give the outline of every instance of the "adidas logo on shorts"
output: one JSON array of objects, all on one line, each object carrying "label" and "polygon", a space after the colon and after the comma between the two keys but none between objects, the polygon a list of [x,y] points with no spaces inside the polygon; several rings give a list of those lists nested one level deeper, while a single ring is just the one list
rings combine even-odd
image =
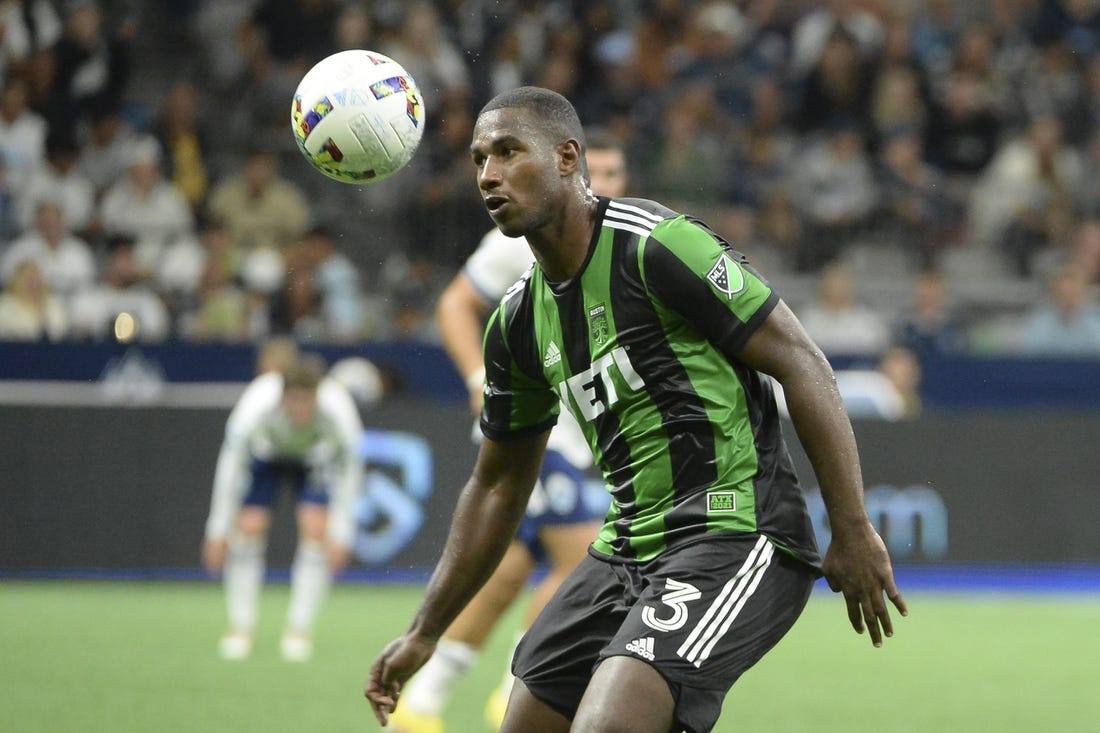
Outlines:
[{"label": "adidas logo on shorts", "polygon": [[654,647],[654,641],[652,637],[647,637],[643,638],[639,638],[626,644],[626,650],[632,652],[649,661],[653,661],[655,658],[653,651]]}]

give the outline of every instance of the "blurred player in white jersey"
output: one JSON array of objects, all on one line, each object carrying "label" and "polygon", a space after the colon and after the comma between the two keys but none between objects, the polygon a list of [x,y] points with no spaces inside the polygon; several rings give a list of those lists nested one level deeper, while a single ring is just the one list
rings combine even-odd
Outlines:
[{"label": "blurred player in white jersey", "polygon": [[[443,733],[442,712],[458,679],[471,667],[494,627],[525,586],[539,563],[549,562],[548,573],[535,590],[525,615],[524,630],[531,622],[584,555],[602,523],[605,506],[598,511],[586,506],[582,495],[585,473],[593,464],[592,454],[577,424],[567,410],[563,410],[550,437],[540,477],[517,535],[495,572],[439,641],[435,653],[403,691],[401,705],[390,717],[390,728],[398,733]],[[534,258],[526,242],[507,237],[495,228],[485,235],[462,269],[443,292],[437,308],[437,320],[445,347],[466,381],[474,414],[481,410],[484,370],[482,351],[484,320],[509,288],[530,268]],[[626,194],[627,172],[623,147],[607,130],[587,130],[586,161],[590,188],[595,194],[616,197]],[[493,691],[485,710],[487,720],[496,730],[501,725],[513,678],[508,667],[501,685]]]},{"label": "blurred player in white jersey", "polygon": [[263,582],[268,531],[279,492],[287,486],[295,493],[298,543],[291,570],[291,598],[280,651],[288,661],[304,661],[312,655],[312,625],[334,574],[346,566],[354,537],[354,503],[364,479],[357,449],[363,430],[356,404],[347,389],[334,379],[325,377],[322,359],[297,353],[284,342],[277,342],[261,354],[259,369],[262,373],[247,387],[228,417],[225,436],[216,465],[210,513],[206,525],[202,560],[209,573],[223,572],[230,627],[219,643],[219,652],[225,659],[243,659],[251,653],[260,591]]}]

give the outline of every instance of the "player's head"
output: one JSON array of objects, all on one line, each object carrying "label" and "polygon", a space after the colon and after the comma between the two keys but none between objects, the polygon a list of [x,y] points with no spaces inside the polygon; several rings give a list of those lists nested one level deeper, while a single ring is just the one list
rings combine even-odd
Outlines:
[{"label": "player's head", "polygon": [[588,127],[586,131],[587,143],[585,153],[586,165],[590,189],[597,195],[612,197],[620,197],[626,194],[629,180],[624,149],[618,138],[608,129],[601,127]]},{"label": "player's head", "polygon": [[558,93],[538,87],[521,87],[498,95],[482,108],[475,125],[470,151],[478,172],[478,182],[491,217],[504,234],[511,236],[519,236],[544,226],[565,206],[570,197],[580,200],[585,196],[584,132],[572,103]]},{"label": "player's head", "polygon": [[282,406],[294,426],[301,427],[313,421],[317,410],[317,390],[325,371],[324,361],[318,356],[311,354],[303,354],[283,370],[284,382]]},{"label": "player's head", "polygon": [[299,359],[300,352],[297,344],[292,338],[285,336],[277,336],[267,339],[259,348],[256,358],[256,371],[258,375],[273,371],[283,372],[289,366]]}]

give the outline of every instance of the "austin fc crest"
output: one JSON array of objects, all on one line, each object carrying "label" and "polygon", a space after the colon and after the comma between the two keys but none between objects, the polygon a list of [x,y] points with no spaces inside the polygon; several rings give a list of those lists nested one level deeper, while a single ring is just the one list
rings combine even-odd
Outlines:
[{"label": "austin fc crest", "polygon": [[599,304],[589,309],[589,313],[590,335],[593,342],[600,345],[606,342],[609,336],[609,332],[605,304]]}]

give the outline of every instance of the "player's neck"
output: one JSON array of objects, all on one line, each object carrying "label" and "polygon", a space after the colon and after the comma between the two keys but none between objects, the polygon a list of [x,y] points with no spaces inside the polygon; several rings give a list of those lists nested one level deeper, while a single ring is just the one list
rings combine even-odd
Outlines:
[{"label": "player's neck", "polygon": [[529,233],[527,237],[537,261],[548,279],[554,282],[563,282],[577,276],[587,259],[589,247],[596,224],[599,203],[596,199],[582,194],[578,197],[571,197],[566,203],[560,216],[538,231]]}]

